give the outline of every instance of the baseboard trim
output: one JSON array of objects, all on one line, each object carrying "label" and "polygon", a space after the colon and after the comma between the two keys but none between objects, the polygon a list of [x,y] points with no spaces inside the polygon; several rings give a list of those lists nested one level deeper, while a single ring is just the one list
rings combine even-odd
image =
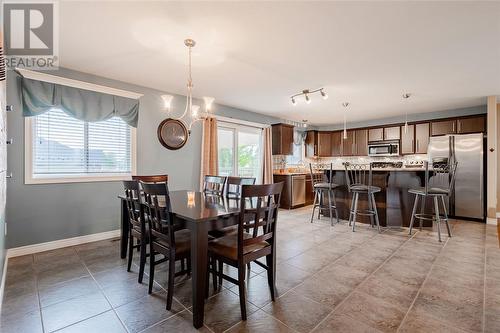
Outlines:
[{"label": "baseboard trim", "polygon": [[118,237],[121,235],[121,229],[115,230],[99,233],[70,238],[53,241],[42,243],[30,245],[13,248],[7,250],[7,258],[10,258],[19,256],[32,254],[67,247],[97,241]]},{"label": "baseboard trim", "polygon": [[488,217],[486,222],[487,222],[488,225],[497,225],[497,218],[490,218]]}]

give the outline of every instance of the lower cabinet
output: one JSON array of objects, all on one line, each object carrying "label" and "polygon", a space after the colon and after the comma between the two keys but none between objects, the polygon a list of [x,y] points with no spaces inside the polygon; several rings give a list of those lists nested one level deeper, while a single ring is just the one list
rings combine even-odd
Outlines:
[{"label": "lower cabinet", "polygon": [[310,174],[306,175],[306,187],[305,185],[306,192],[305,197],[306,195],[306,205],[310,205],[313,204],[314,200],[314,194],[312,180]]}]

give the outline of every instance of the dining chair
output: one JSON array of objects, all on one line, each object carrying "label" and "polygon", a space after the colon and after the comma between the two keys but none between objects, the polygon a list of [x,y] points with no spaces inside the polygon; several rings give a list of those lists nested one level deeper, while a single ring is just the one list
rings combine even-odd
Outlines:
[{"label": "dining chair", "polygon": [[250,177],[239,177],[229,176],[228,178],[227,176],[226,187],[226,196],[228,197],[232,197],[239,198],[241,194],[241,186],[244,185],[254,185],[256,181],[256,178]]},{"label": "dining chair", "polygon": [[136,175],[131,177],[133,178],[131,179],[138,181],[140,181],[148,183],[163,183],[168,182],[168,175]]},{"label": "dining chair", "polygon": [[[158,184],[140,182],[144,192],[145,202],[147,208],[145,214],[149,223],[150,246],[149,287],[148,291],[151,295],[154,281],[155,266],[167,261],[169,261],[167,300],[166,310],[171,310],[174,287],[174,280],[177,275],[190,274],[191,265],[190,258],[190,231],[186,229],[182,229],[174,223],[171,213],[171,205],[167,183],[156,183]],[[175,261],[187,259],[187,269],[181,268],[180,272],[175,272]],[[162,259],[156,260],[156,255],[163,255]]]},{"label": "dining chair", "polygon": [[[241,210],[239,216],[238,229],[237,233],[222,237],[209,242],[208,249],[210,260],[213,264],[210,270],[213,275],[213,281],[214,289],[217,289],[217,277],[220,277],[239,286],[240,307],[242,320],[246,320],[245,278],[246,264],[250,262],[254,262],[267,270],[268,283],[272,300],[274,301],[274,251],[275,234],[280,198],[283,187],[282,183],[259,185],[243,185],[240,200]],[[238,278],[236,279],[224,274],[221,270],[216,269],[215,262],[219,261],[238,269]],[[258,259],[266,256],[266,264],[261,263]],[[247,217],[251,215],[251,220]]]},{"label": "dining chair", "polygon": [[[352,223],[352,231],[355,232],[355,224],[357,215],[370,216],[370,223],[373,228],[374,225],[374,218],[377,226],[378,232],[381,232],[380,227],[378,213],[374,194],[380,192],[381,192],[381,187],[371,185],[373,182],[372,163],[354,163],[344,162],[346,181],[348,187],[348,191],[352,194],[351,205],[349,217],[349,227]],[[361,195],[367,195],[368,209],[358,209],[359,197]]]},{"label": "dining chair", "polygon": [[[426,160],[424,163],[425,169],[425,182],[424,187],[411,188],[407,191],[410,193],[415,194],[415,199],[410,222],[409,235],[411,235],[415,219],[418,219],[420,223],[420,228],[422,231],[422,220],[429,220],[437,224],[438,236],[439,243],[442,241],[440,224],[441,220],[445,221],[446,226],[449,237],[452,237],[451,229],[449,224],[445,201],[445,198],[448,198],[452,192],[455,180],[455,176],[458,163],[457,162],[451,163],[446,162],[442,163],[433,163],[432,174],[430,171],[429,164]],[[425,202],[428,197],[433,198],[434,208],[434,215],[425,213]],[[420,197],[421,199],[421,213],[416,213]],[[439,201],[441,202],[444,216],[441,216],[439,210]]]},{"label": "dining chair", "polygon": [[218,195],[222,196],[224,193],[225,186],[226,182],[226,177],[222,176],[218,176],[206,175],[204,179],[203,192],[206,194]]},{"label": "dining chair", "polygon": [[[123,181],[125,192],[125,198],[129,219],[129,234],[128,257],[127,271],[130,271],[132,262],[134,249],[138,249],[140,253],[138,283],[142,283],[147,255],[146,250],[146,246],[149,240],[149,231],[147,228],[144,217],[141,212],[141,199],[139,183],[134,180],[129,181]],[[134,240],[137,240],[137,244],[134,246]]]}]

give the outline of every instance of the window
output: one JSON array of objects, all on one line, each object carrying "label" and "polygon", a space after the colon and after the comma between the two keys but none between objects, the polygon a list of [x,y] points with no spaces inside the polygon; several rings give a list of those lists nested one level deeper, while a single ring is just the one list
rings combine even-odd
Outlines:
[{"label": "window", "polygon": [[252,177],[256,178],[257,182],[261,182],[262,138],[262,129],[253,127],[233,124],[223,122],[219,122],[218,131],[218,151],[219,175],[226,176]]},{"label": "window", "polygon": [[57,109],[53,109],[39,116],[26,118],[26,177],[25,183],[50,183],[128,179],[135,169],[135,130],[118,117],[99,122],[86,122],[78,120]]}]

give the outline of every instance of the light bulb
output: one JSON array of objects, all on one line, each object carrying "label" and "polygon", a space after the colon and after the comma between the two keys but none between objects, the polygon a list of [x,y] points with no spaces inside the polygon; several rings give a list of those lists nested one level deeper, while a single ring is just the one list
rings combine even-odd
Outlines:
[{"label": "light bulb", "polygon": [[311,101],[308,95],[306,93],[305,97],[305,101],[308,105],[309,103],[310,105]]},{"label": "light bulb", "polygon": [[164,108],[168,111],[170,110],[171,103],[173,99],[173,96],[171,95],[161,95],[161,97],[163,101]]},{"label": "light bulb", "polygon": [[215,98],[211,97],[203,97],[205,105],[205,108],[207,112],[211,111],[213,102],[214,102]]},{"label": "light bulb", "polygon": [[297,105],[297,101],[293,98],[291,100],[292,105],[295,106]]},{"label": "light bulb", "polygon": [[324,100],[328,99],[328,95],[322,90],[320,92],[322,97]]},{"label": "light bulb", "polygon": [[404,130],[405,134],[409,133],[408,132],[408,123],[409,122],[405,121]]},{"label": "light bulb", "polygon": [[345,139],[349,138],[347,136],[347,132],[345,127],[343,133],[343,138]]}]

